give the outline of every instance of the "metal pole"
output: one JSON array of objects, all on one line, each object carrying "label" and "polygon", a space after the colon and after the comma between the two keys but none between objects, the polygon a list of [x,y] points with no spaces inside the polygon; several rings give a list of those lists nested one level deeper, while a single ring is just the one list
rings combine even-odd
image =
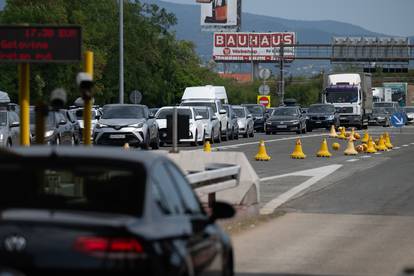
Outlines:
[{"label": "metal pole", "polygon": [[282,42],[280,49],[279,58],[279,67],[280,71],[279,76],[279,89],[281,97],[281,102],[283,105],[284,101],[284,92],[285,94],[284,87],[284,46]]},{"label": "metal pole", "polygon": [[36,105],[35,109],[36,121],[35,136],[36,140],[36,144],[44,144],[45,142],[44,136],[45,134],[45,123],[46,117],[48,114],[48,107],[41,99]]},{"label": "metal pole", "polygon": [[254,81],[254,69],[253,54],[253,47],[251,47],[251,77],[253,83]]},{"label": "metal pole", "polygon": [[[86,146],[90,146],[91,144],[91,136],[92,128],[91,130],[92,110],[92,98],[88,96],[84,96],[84,107],[83,114],[84,124],[83,137],[84,145]],[[93,77],[93,52],[89,51],[86,51],[85,54],[84,67],[84,71],[89,74]]]},{"label": "metal pole", "polygon": [[30,66],[27,62],[19,65],[19,93],[20,115],[21,124],[20,127],[20,144],[23,146],[30,146],[30,109],[29,111],[30,105]]},{"label": "metal pole", "polygon": [[173,126],[172,133],[172,143],[173,147],[172,149],[172,153],[178,153],[178,115],[177,108],[175,107],[173,108],[172,121],[172,128]]},{"label": "metal pole", "polygon": [[119,0],[119,41],[120,39],[119,46],[119,97],[119,103],[122,104],[124,103],[124,35],[123,30],[124,32],[123,21],[123,0]]}]

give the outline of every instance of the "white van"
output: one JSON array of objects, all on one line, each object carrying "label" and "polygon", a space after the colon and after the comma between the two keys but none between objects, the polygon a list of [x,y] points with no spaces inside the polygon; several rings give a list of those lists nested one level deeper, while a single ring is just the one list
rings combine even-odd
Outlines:
[{"label": "white van", "polygon": [[230,129],[228,126],[228,118],[226,110],[221,106],[224,104],[228,104],[228,100],[226,91],[224,86],[216,86],[206,85],[208,86],[194,87],[187,87],[184,92],[182,99],[181,106],[205,106],[210,107],[214,110],[215,116],[220,120],[220,128],[221,136],[226,142],[229,138],[230,133]]}]

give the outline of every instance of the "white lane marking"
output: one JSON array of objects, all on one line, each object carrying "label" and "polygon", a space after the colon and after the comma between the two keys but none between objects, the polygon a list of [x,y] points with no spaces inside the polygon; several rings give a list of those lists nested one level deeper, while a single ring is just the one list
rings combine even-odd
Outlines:
[{"label": "white lane marking", "polygon": [[[316,134],[312,135],[300,136],[287,137],[276,139],[268,140],[264,140],[265,143],[269,143],[274,142],[291,140],[302,139],[316,137],[328,136],[328,134]],[[232,145],[215,147],[214,149],[222,149],[231,148],[237,146],[237,147],[241,146],[245,146],[259,144],[260,142],[261,141],[257,141],[253,142],[250,142]]]},{"label": "white lane marking", "polygon": [[414,145],[414,143],[409,143],[412,145]]},{"label": "white lane marking", "polygon": [[376,153],[373,154],[375,155],[381,155],[383,153],[378,152]]},{"label": "white lane marking", "polygon": [[350,160],[346,160],[346,162],[355,162],[360,160],[358,159],[348,159]]},{"label": "white lane marking", "polygon": [[402,148],[400,147],[395,147],[392,149],[396,149],[397,150]]},{"label": "white lane marking", "polygon": [[275,209],[285,203],[293,197],[316,183],[320,180],[331,174],[343,166],[343,165],[336,164],[334,165],[326,166],[314,169],[307,170],[281,175],[262,178],[261,181],[267,181],[288,176],[310,176],[311,178],[282,194],[265,204],[265,206],[260,209],[260,214],[269,214],[273,213]]},{"label": "white lane marking", "polygon": [[410,145],[406,144],[404,145],[401,146],[403,147],[408,147]]},{"label": "white lane marking", "polygon": [[363,156],[360,157],[362,158],[371,158],[373,156],[365,155]]}]

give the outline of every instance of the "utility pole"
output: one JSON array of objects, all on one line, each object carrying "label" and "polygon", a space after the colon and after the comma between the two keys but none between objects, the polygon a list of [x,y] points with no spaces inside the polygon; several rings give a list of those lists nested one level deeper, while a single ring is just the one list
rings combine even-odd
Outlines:
[{"label": "utility pole", "polygon": [[285,88],[284,83],[284,46],[282,41],[279,52],[279,85],[280,101],[283,105],[284,101]]},{"label": "utility pole", "polygon": [[119,52],[119,102],[121,104],[125,103],[124,102],[124,37],[123,10],[123,0],[119,0]]}]

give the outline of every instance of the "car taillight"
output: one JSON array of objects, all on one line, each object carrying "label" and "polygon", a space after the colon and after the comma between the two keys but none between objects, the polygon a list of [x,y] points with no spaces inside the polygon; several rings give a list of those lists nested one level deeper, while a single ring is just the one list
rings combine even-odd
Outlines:
[{"label": "car taillight", "polygon": [[142,245],[135,239],[131,238],[121,238],[99,237],[79,237],[76,241],[74,247],[77,251],[94,254],[95,253],[135,253],[139,254],[144,252]]}]

